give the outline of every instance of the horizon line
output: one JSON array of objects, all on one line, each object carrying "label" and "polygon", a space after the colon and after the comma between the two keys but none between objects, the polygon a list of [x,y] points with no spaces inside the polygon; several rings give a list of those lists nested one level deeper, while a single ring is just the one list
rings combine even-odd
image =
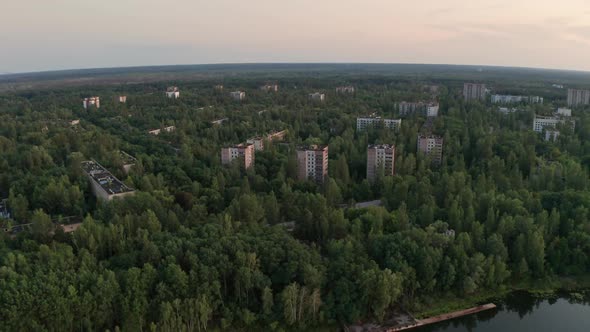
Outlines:
[{"label": "horizon line", "polygon": [[227,65],[231,66],[250,65],[400,65],[435,66],[473,67],[488,68],[517,69],[547,71],[566,72],[590,74],[590,70],[557,68],[535,67],[530,67],[514,65],[472,64],[433,63],[392,62],[221,62],[217,63],[204,63],[182,64],[158,64],[133,66],[135,65],[113,67],[109,66],[101,67],[69,68],[63,69],[52,69],[35,71],[9,72],[0,73],[0,77],[24,75],[45,74],[65,72],[88,71],[122,69],[134,69],[162,67],[160,68],[171,67],[209,66],[222,66]]}]

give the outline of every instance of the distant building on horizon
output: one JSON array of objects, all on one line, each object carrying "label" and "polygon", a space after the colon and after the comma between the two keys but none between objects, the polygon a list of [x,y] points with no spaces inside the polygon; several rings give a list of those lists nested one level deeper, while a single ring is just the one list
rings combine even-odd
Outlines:
[{"label": "distant building on horizon", "polygon": [[126,103],[127,97],[128,96],[122,95],[115,97],[115,101],[119,103]]},{"label": "distant building on horizon", "polygon": [[383,119],[380,117],[361,117],[357,119],[357,130],[364,130],[369,127],[378,128],[385,128],[392,129],[396,130],[400,128],[402,119]]},{"label": "distant building on horizon", "polygon": [[321,102],[325,101],[325,94],[317,92],[314,93],[310,94],[309,93],[308,97],[310,100],[315,101]]},{"label": "distant building on horizon", "polygon": [[230,92],[230,97],[235,100],[237,101],[241,101],[245,99],[246,95],[246,93],[242,91],[233,91],[235,92]]},{"label": "distant building on horizon", "polygon": [[172,87],[168,87],[166,91],[166,96],[171,99],[178,99],[180,94],[178,87],[174,86],[170,86]]},{"label": "distant building on horizon", "polygon": [[297,151],[298,175],[298,179],[303,181],[310,179],[321,185],[325,180],[328,174],[328,145],[310,145],[312,146],[300,147]]},{"label": "distant building on horizon", "polygon": [[83,101],[83,105],[84,109],[87,109],[91,107],[92,106],[98,109],[99,107],[100,109],[100,98],[97,96],[95,96],[93,97],[84,98]]},{"label": "distant building on horizon", "polygon": [[444,141],[442,137],[434,135],[418,135],[417,147],[417,151],[422,154],[428,156],[434,164],[438,165],[442,164],[443,146]]},{"label": "distant building on horizon", "polygon": [[567,102],[568,106],[573,107],[583,105],[589,105],[590,103],[590,90],[572,89],[568,89],[568,93]]},{"label": "distant building on horizon", "polygon": [[355,92],[355,87],[353,86],[341,86],[336,88],[336,93],[341,94],[354,94]]},{"label": "distant building on horizon", "polygon": [[222,91],[224,90],[224,86],[220,84],[216,85],[214,87],[215,92],[216,91]]},{"label": "distant building on horizon", "polygon": [[424,102],[407,102],[403,101],[403,102],[396,103],[396,107],[400,115],[401,116],[405,116],[416,113],[419,113],[428,117],[434,117],[438,116],[439,104],[435,102],[426,103]]},{"label": "distant building on horizon", "polygon": [[375,180],[379,174],[383,174],[383,176],[390,176],[394,175],[395,159],[395,148],[393,145],[384,144],[380,145],[369,145],[367,149],[367,179],[371,182]]},{"label": "distant building on horizon", "polygon": [[255,158],[255,149],[253,144],[240,144],[229,147],[222,148],[221,153],[221,160],[223,165],[228,165],[238,158],[240,166],[247,170],[251,168],[254,164]]},{"label": "distant building on horizon", "polygon": [[487,90],[486,89],[486,85],[484,84],[472,83],[464,83],[463,92],[463,96],[466,101],[471,101],[475,100],[477,101],[481,101],[485,100]]},{"label": "distant building on horizon", "polygon": [[175,131],[176,127],[174,126],[168,126],[160,129],[156,129],[148,131],[149,134],[156,135],[156,136],[160,134],[163,131],[167,132],[171,132]]},{"label": "distant building on horizon", "polygon": [[259,88],[263,91],[270,92],[278,92],[278,84],[267,84],[262,86]]}]

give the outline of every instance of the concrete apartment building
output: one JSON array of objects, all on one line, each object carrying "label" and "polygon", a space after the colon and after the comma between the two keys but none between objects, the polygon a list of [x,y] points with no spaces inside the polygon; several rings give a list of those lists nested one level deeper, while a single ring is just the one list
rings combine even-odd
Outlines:
[{"label": "concrete apartment building", "polygon": [[463,94],[464,100],[469,101],[484,101],[486,96],[486,85],[484,84],[470,83],[464,83],[463,92]]},{"label": "concrete apartment building", "polygon": [[323,184],[328,174],[328,145],[313,145],[305,147],[300,147],[297,151],[298,173],[298,179],[303,181],[310,179],[319,184]]},{"label": "concrete apartment building", "polygon": [[567,120],[557,116],[550,117],[544,116],[535,116],[533,123],[533,130],[536,132],[541,133],[547,128],[551,129],[555,128],[559,124],[565,124],[570,123],[573,130],[575,127],[575,122]]},{"label": "concrete apartment building", "polygon": [[572,113],[572,110],[568,108],[558,108],[556,111],[556,115],[561,116],[567,117],[571,117]]},{"label": "concrete apartment building", "polygon": [[536,103],[543,104],[543,98],[539,96],[522,96],[504,95],[500,95],[496,94],[491,96],[491,102],[495,104],[503,104],[524,103],[522,102],[535,104]]},{"label": "concrete apartment building", "polygon": [[255,156],[255,149],[253,144],[240,144],[230,147],[222,148],[221,153],[221,160],[223,165],[231,164],[234,160],[238,159],[240,166],[247,170],[251,168],[254,164]]},{"label": "concrete apartment building", "polygon": [[573,107],[583,105],[589,105],[590,103],[590,90],[572,89],[568,89],[568,93],[567,102],[568,106]]},{"label": "concrete apartment building", "polygon": [[418,135],[417,147],[417,151],[422,154],[427,156],[431,159],[433,163],[439,165],[442,163],[443,147],[443,138],[439,136],[431,135]]},{"label": "concrete apartment building", "polygon": [[180,93],[178,87],[174,86],[167,88],[166,93],[167,98],[174,99],[178,99],[180,95]]},{"label": "concrete apartment building", "polygon": [[246,93],[242,91],[233,91],[235,92],[230,92],[230,97],[233,99],[237,101],[241,101],[245,99],[246,97]]},{"label": "concrete apartment building", "polygon": [[260,151],[264,150],[265,142],[266,141],[274,141],[283,140],[287,132],[287,130],[277,132],[273,132],[265,136],[260,136],[252,138],[247,140],[247,143],[250,144],[254,145],[255,151]]},{"label": "concrete apartment building", "polygon": [[174,126],[168,126],[161,129],[156,129],[148,131],[149,134],[154,135],[158,135],[163,131],[167,132],[171,132],[175,131],[176,127]]},{"label": "concrete apartment building", "polygon": [[214,88],[215,91],[219,91],[220,92],[224,90],[224,86],[220,84],[219,85],[215,85]]},{"label": "concrete apartment building", "polygon": [[100,108],[100,98],[97,96],[93,96],[95,97],[91,97],[85,98],[83,100],[83,105],[84,109],[87,109],[91,107]]},{"label": "concrete apartment building", "polygon": [[309,100],[314,101],[321,102],[325,101],[325,94],[324,94],[317,92],[308,95]]},{"label": "concrete apartment building", "polygon": [[378,128],[385,128],[397,130],[401,125],[401,119],[383,119],[380,117],[365,117],[361,118],[357,118],[357,130],[364,130],[369,127]]},{"label": "concrete apartment building", "polygon": [[90,181],[93,193],[98,199],[111,200],[118,196],[119,198],[135,194],[134,189],[128,187],[97,162],[95,161],[85,161],[81,163],[83,171],[85,172]]},{"label": "concrete apartment building", "polygon": [[396,104],[397,109],[399,112],[400,116],[406,116],[411,114],[418,113],[425,115],[428,117],[434,117],[438,116],[439,104],[434,102],[429,103],[421,102],[407,102],[403,101],[405,102],[400,102]]},{"label": "concrete apartment building", "polygon": [[367,149],[367,179],[372,182],[376,179],[378,174],[382,171],[384,176],[394,176],[395,152],[395,147],[392,145],[384,144],[382,145],[369,145]]},{"label": "concrete apartment building", "polygon": [[278,84],[267,84],[260,87],[261,90],[267,92],[278,92]]},{"label": "concrete apartment building", "polygon": [[355,87],[351,86],[342,86],[336,88],[336,93],[339,94],[354,94],[355,92]]},{"label": "concrete apartment building", "polygon": [[115,97],[115,101],[119,103],[126,103],[127,97],[128,96],[122,95]]}]

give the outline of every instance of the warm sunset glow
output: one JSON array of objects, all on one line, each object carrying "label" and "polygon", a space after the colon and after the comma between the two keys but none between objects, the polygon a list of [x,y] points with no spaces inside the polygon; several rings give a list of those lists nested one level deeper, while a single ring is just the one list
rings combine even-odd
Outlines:
[{"label": "warm sunset glow", "polygon": [[114,0],[92,1],[68,0],[13,0],[0,11],[0,38],[2,45],[0,56],[0,72],[9,72],[75,68],[176,64],[265,62],[341,62],[440,63],[519,66],[590,70],[590,3],[586,0],[499,0],[495,1],[437,0],[402,1],[398,0],[293,0],[287,1],[265,0],[238,1],[232,0],[179,0],[172,2],[149,0]]}]

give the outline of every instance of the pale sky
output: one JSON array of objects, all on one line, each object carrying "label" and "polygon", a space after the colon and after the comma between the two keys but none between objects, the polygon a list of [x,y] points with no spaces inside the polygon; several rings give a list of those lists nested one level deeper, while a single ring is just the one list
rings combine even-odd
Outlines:
[{"label": "pale sky", "polygon": [[590,0],[269,0],[174,0],[0,0],[0,73],[65,69],[130,66],[216,63],[293,62],[431,63],[518,66],[586,70],[590,70]]}]

